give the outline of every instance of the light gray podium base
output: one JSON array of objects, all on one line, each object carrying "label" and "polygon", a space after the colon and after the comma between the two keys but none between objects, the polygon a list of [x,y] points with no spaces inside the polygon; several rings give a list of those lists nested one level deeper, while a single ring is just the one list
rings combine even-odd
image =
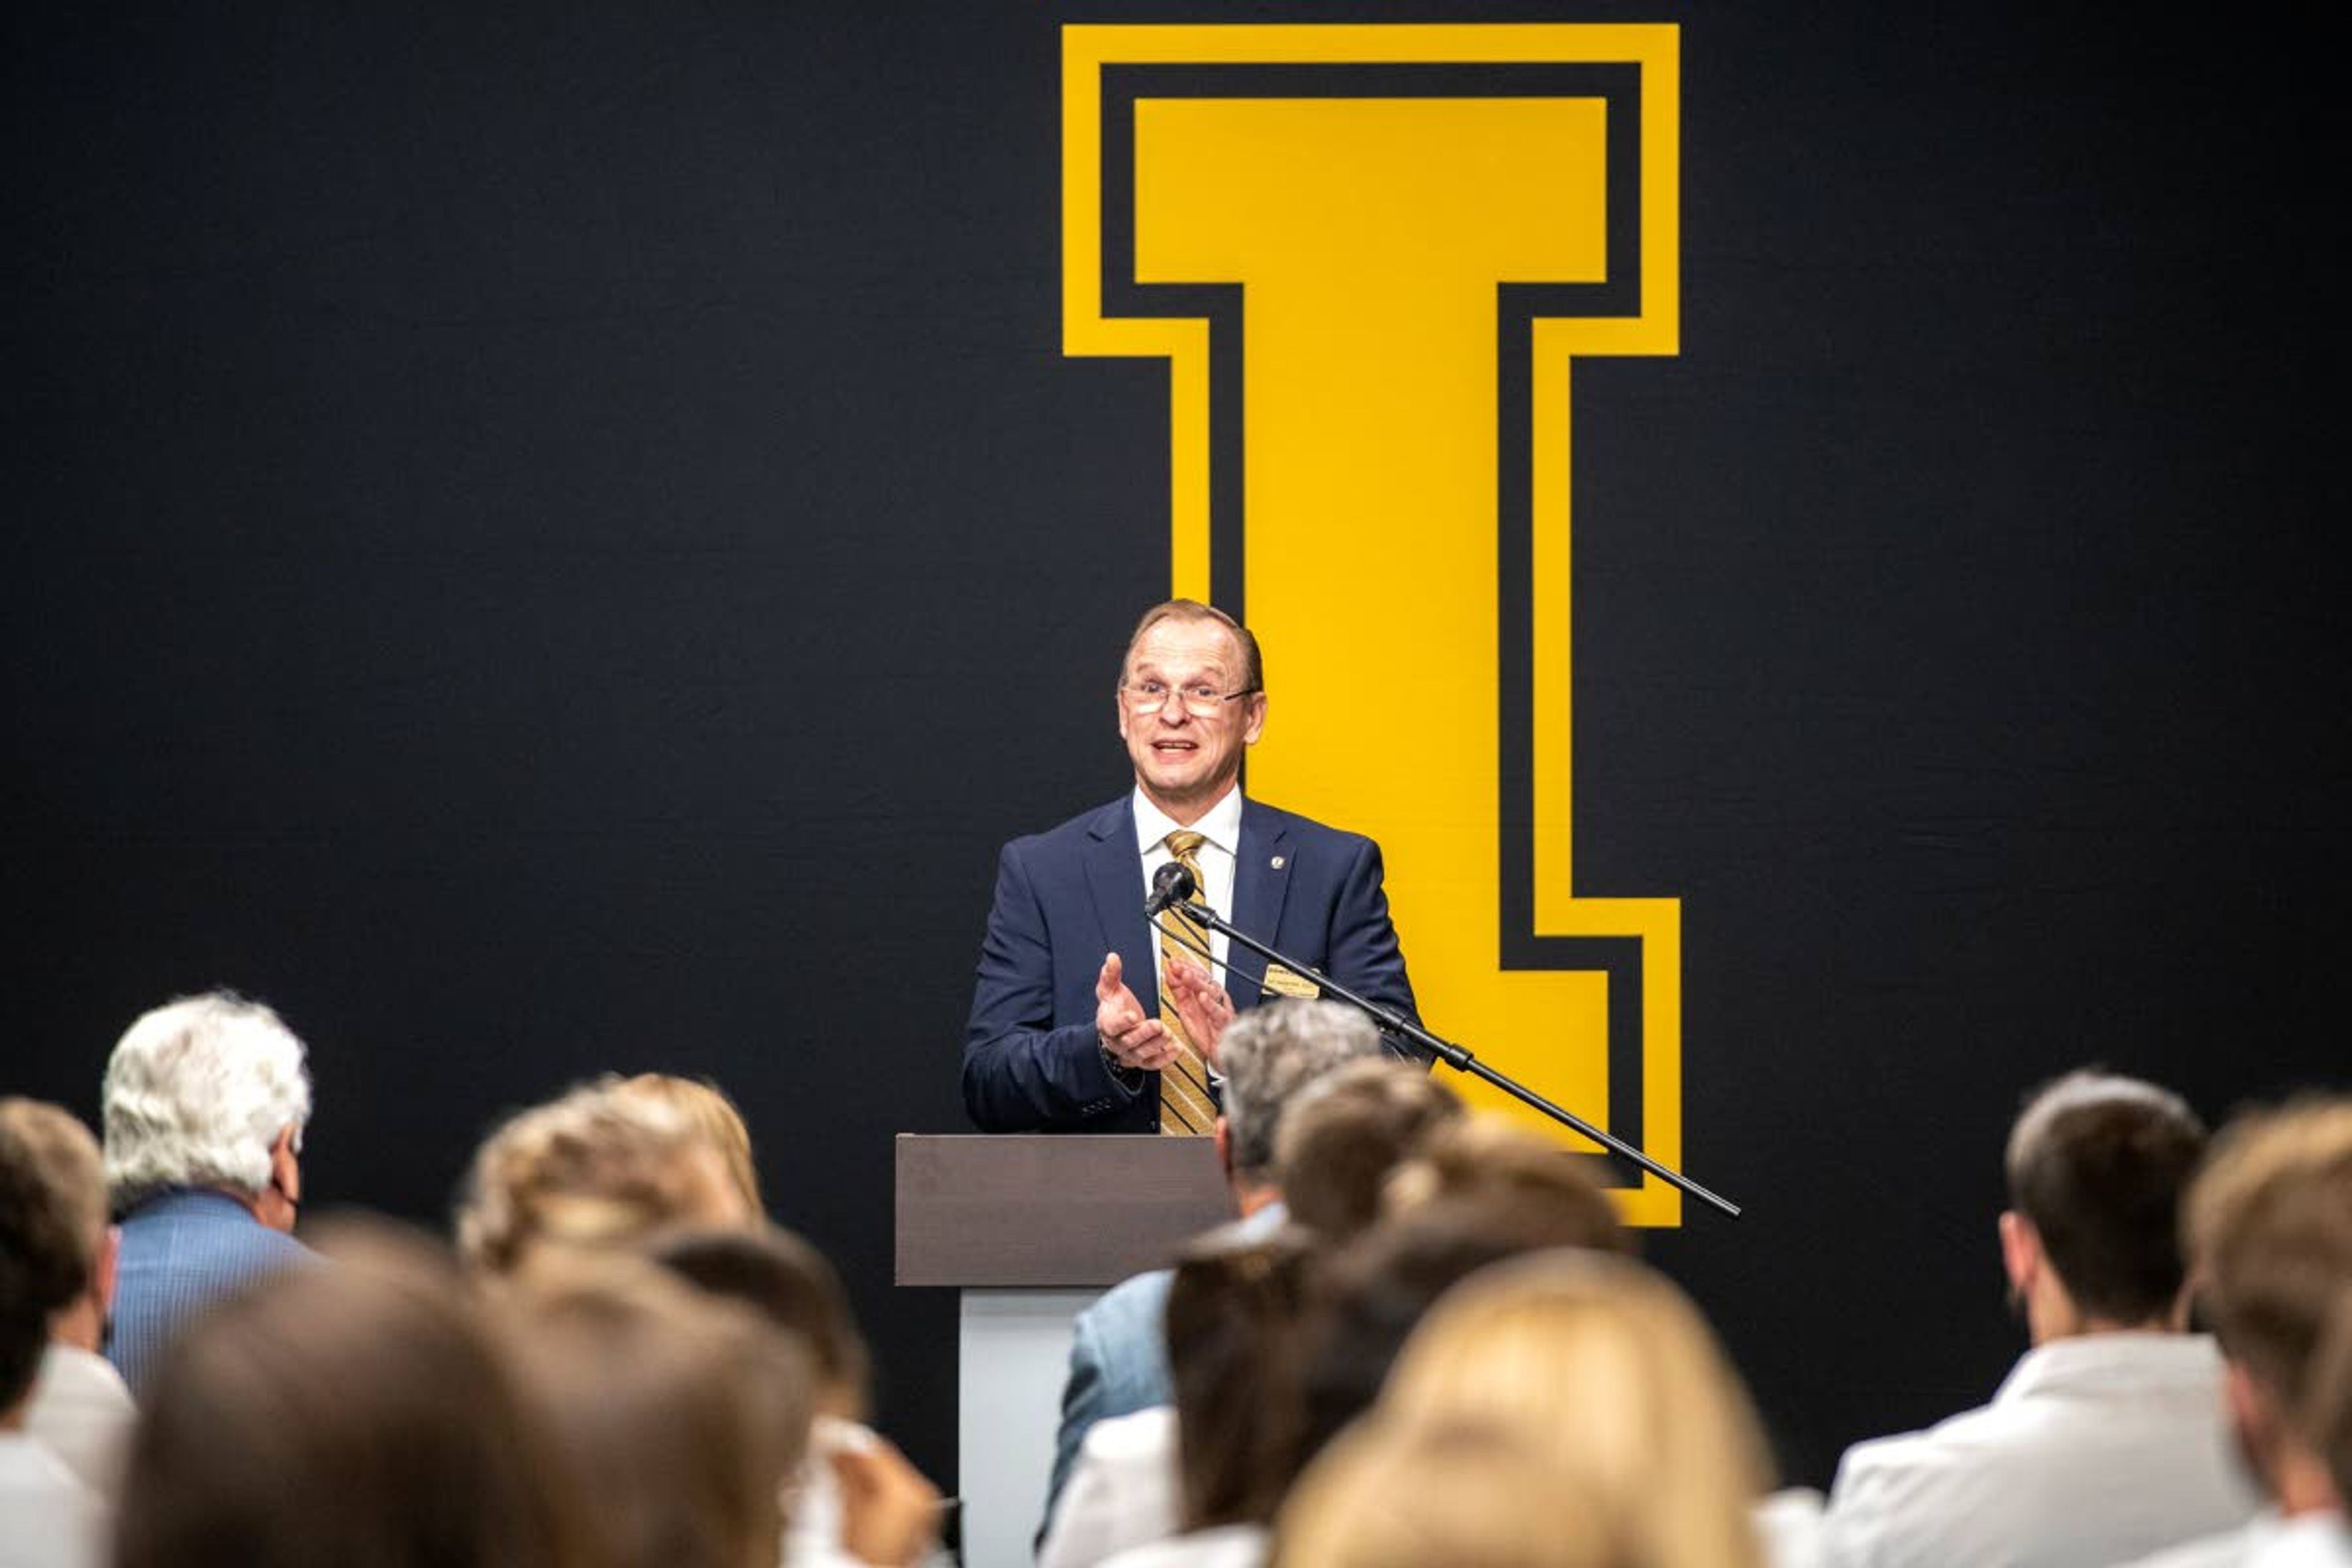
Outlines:
[{"label": "light gray podium base", "polygon": [[1027,1568],[1034,1560],[1034,1544],[1051,1475],[1074,1321],[1102,1291],[965,1288],[961,1293],[959,1343],[958,1495],[962,1500],[963,1562],[967,1568]]}]

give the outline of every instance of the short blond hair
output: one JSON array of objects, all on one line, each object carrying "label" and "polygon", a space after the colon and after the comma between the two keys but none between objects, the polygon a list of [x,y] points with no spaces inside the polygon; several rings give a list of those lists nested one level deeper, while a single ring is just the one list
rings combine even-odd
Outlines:
[{"label": "short blond hair", "polygon": [[2310,1097],[2242,1116],[2225,1128],[2189,1190],[2183,1228],[2197,1300],[2226,1352],[2270,1393],[2291,1420],[2303,1408],[2327,1320],[2352,1275],[2352,1096]]},{"label": "short blond hair", "polygon": [[1443,1297],[1407,1340],[1376,1406],[1383,1417],[1433,1426],[1464,1421],[1491,1423],[1518,1433],[1558,1476],[1591,1488],[1641,1561],[1694,1568],[1756,1568],[1762,1557],[1750,1510],[1769,1485],[1769,1455],[1750,1398],[1698,1310],[1663,1275],[1631,1258],[1578,1248],[1528,1254],[1482,1268]]},{"label": "short blond hair", "polygon": [[643,1096],[680,1110],[720,1155],[735,1185],[754,1215],[765,1212],[749,1127],[733,1100],[710,1080],[656,1072],[645,1072],[612,1081],[618,1092]]},{"label": "short blond hair", "polygon": [[488,1136],[477,1152],[457,1217],[457,1249],[470,1269],[493,1276],[512,1273],[541,1249],[613,1250],[634,1247],[671,1226],[750,1224],[736,1182],[700,1126],[678,1107],[607,1079],[588,1083],[513,1116]]},{"label": "short blond hair", "polygon": [[1427,1425],[1373,1416],[1341,1434],[1303,1475],[1280,1509],[1269,1561],[1279,1568],[1427,1568],[1433,1564],[1471,1563],[1482,1568],[1652,1568],[1653,1561],[1632,1552],[1591,1486],[1550,1470],[1517,1431],[1488,1423],[1459,1422]]}]

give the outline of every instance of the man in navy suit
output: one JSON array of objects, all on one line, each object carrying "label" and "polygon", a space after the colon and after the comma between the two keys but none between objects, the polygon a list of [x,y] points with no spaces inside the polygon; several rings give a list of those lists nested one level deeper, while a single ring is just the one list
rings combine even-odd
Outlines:
[{"label": "man in navy suit", "polygon": [[1003,849],[966,1036],[962,1082],[968,1113],[983,1131],[1151,1132],[1160,1126],[1160,1073],[1184,1064],[1183,1046],[1162,1020],[1161,991],[1214,1081],[1216,1040],[1235,1012],[1273,995],[1315,995],[1311,983],[1216,935],[1209,940],[1223,976],[1181,955],[1160,964],[1160,938],[1142,912],[1154,872],[1171,858],[1171,832],[1199,836],[1200,898],[1238,930],[1367,999],[1413,1018],[1414,1003],[1383,891],[1380,852],[1374,842],[1244,798],[1238,784],[1244,753],[1263,731],[1268,705],[1255,638],[1230,616],[1197,601],[1174,600],[1146,612],[1129,642],[1117,690],[1118,722],[1135,773],[1132,793],[1040,835],[1016,839]]}]

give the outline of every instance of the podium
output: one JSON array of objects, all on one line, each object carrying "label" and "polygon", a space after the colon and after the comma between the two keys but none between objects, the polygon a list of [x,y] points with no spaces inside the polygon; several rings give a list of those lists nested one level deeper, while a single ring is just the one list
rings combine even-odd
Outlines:
[{"label": "podium", "polygon": [[895,1284],[959,1289],[958,1471],[954,1490],[961,1500],[962,1560],[968,1568],[1023,1568],[1029,1563],[1051,1473],[1073,1319],[1105,1289],[1132,1275],[1167,1265],[1186,1239],[1236,1217],[1212,1139],[1129,1135],[899,1135],[895,1145]]}]

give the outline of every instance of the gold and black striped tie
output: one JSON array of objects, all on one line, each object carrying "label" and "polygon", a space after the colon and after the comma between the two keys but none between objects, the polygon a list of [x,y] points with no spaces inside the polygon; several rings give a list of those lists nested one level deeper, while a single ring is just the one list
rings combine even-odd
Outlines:
[{"label": "gold and black striped tie", "polygon": [[[1178,1046],[1177,1057],[1160,1071],[1160,1133],[1195,1137],[1211,1133],[1218,1112],[1208,1087],[1208,1072],[1181,1020],[1170,1001],[1166,977],[1170,963],[1179,955],[1205,969],[1208,932],[1179,905],[1171,905],[1160,915],[1160,982],[1159,986],[1160,1020]],[[1205,898],[1205,883],[1195,852],[1207,840],[1202,833],[1179,828],[1163,840],[1173,859],[1192,874],[1198,897]]]}]

